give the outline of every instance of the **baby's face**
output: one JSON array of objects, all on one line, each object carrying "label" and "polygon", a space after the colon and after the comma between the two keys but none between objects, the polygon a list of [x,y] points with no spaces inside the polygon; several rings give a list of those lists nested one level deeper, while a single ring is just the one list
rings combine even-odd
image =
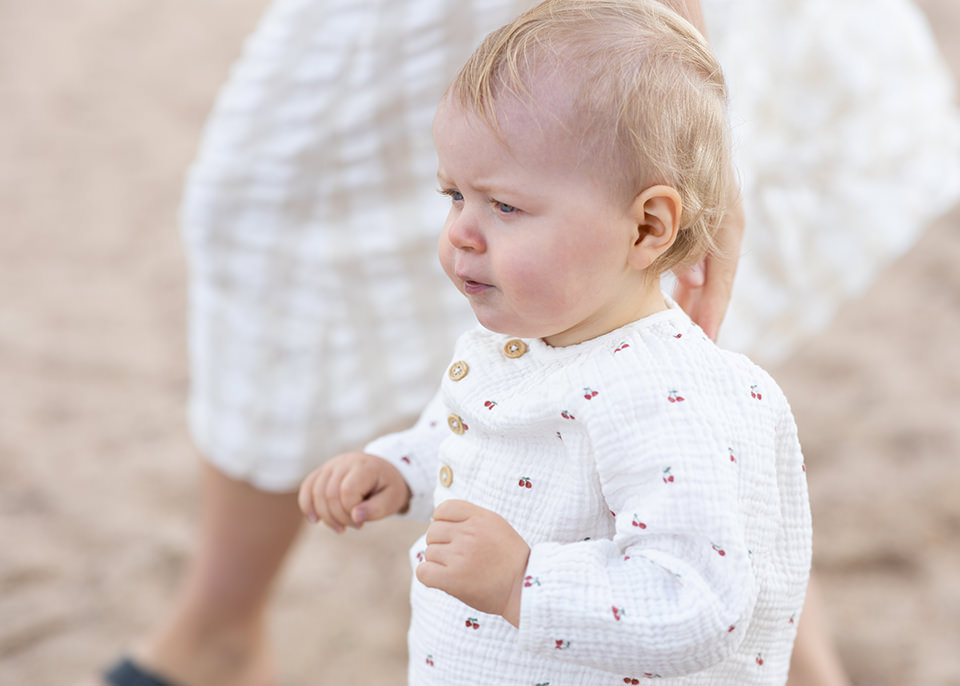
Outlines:
[{"label": "baby's face", "polygon": [[562,127],[541,112],[536,115],[520,104],[509,102],[497,108],[505,146],[478,116],[465,110],[449,96],[442,101],[434,121],[434,137],[439,159],[438,177],[441,191],[450,197],[451,205],[439,243],[439,256],[445,272],[469,301],[480,323],[490,330],[522,337],[539,337],[556,346],[570,345],[606,333],[636,318],[636,300],[640,288],[637,271],[627,263],[628,250],[636,240],[637,223],[631,214],[633,198],[615,198],[606,179],[591,171],[596,166],[580,164],[582,156]]}]

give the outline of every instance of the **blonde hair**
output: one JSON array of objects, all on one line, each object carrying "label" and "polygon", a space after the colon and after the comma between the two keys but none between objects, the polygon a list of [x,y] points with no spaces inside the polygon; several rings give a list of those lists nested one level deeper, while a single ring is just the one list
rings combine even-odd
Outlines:
[{"label": "blonde hair", "polygon": [[507,94],[535,107],[534,86],[549,67],[564,73],[564,83],[573,84],[567,132],[577,136],[584,154],[615,172],[615,188],[635,195],[647,187],[660,183],[676,189],[683,204],[676,243],[649,268],[657,274],[698,258],[713,245],[712,237],[723,215],[730,173],[726,111],[727,95],[721,69],[702,35],[681,17],[655,0],[546,0],[506,26],[489,34],[463,67],[448,92],[466,109],[477,112],[498,136],[497,100]]}]

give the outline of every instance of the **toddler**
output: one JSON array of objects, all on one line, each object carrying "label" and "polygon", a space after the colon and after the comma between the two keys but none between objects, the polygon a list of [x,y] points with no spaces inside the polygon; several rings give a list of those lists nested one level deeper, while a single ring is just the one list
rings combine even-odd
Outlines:
[{"label": "toddler", "polygon": [[481,326],[462,335],[437,395],[412,429],[375,440],[361,452],[340,455],[310,475],[301,486],[300,504],[307,517],[337,530],[399,513],[433,519],[425,535],[414,545],[409,680],[411,684],[602,685],[657,679],[680,684],[784,684],[809,570],[811,531],[803,462],[789,405],[772,379],[744,357],[718,349],[659,288],[663,272],[696,260],[708,249],[730,184],[723,81],[719,67],[696,29],[656,2],[624,0],[549,0],[487,37],[443,97],[434,121],[440,189],[452,203],[438,247],[445,272],[470,303]]}]

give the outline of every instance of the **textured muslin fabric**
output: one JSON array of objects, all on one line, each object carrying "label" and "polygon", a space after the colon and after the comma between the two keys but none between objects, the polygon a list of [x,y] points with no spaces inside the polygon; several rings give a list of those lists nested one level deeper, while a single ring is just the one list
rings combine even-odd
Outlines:
[{"label": "textured muslin fabric", "polygon": [[[460,338],[438,394],[413,428],[376,439],[364,449],[391,461],[405,475],[413,495],[409,517],[427,517],[435,504],[458,498],[498,512],[531,546],[518,630],[499,617],[481,613],[442,592],[413,581],[409,681],[412,686],[435,684],[613,684],[654,677],[676,684],[785,684],[796,624],[803,602],[811,557],[811,525],[803,460],[788,402],[771,377],[743,356],[721,350],[672,302],[670,308],[584,343],[556,349],[539,340],[520,340],[475,327]],[[417,566],[427,545],[422,537],[411,549],[411,564]]]},{"label": "textured muslin fabric", "polygon": [[[435,245],[447,206],[434,191],[436,167],[430,132],[432,114],[444,88],[483,36],[535,3],[526,0],[276,0],[265,14],[216,102],[186,188],[181,218],[190,267],[190,430],[201,452],[223,472],[269,490],[292,490],[311,468],[418,413],[432,393],[433,372],[441,367],[457,334],[472,322],[468,307],[436,265]],[[731,84],[735,147],[747,218],[743,255],[722,341],[765,362],[781,359],[802,337],[822,326],[840,302],[864,287],[880,267],[912,243],[922,225],[956,196],[960,158],[950,83],[924,21],[906,0],[704,0],[709,34]]]}]

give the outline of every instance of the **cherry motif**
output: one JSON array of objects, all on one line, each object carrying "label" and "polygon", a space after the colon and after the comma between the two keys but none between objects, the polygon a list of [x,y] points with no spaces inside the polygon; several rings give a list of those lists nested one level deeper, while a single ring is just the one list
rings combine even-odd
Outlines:
[{"label": "cherry motif", "polygon": [[755,385],[751,385],[751,397],[758,400],[762,399],[762,395],[759,389],[757,384],[753,384]]},{"label": "cherry motif", "polygon": [[667,400],[671,403],[675,403],[684,402],[685,398],[679,394],[678,390],[671,390],[668,394]]},{"label": "cherry motif", "polygon": [[403,456],[399,459],[401,459],[401,461],[408,465],[411,464],[411,461],[409,457],[407,456]]},{"label": "cherry motif", "polygon": [[622,350],[630,347],[629,343],[623,342],[614,350],[614,354]]},{"label": "cherry motif", "polygon": [[727,631],[730,633],[734,631],[735,629],[735,625],[730,625],[730,626]]},{"label": "cherry motif", "polygon": [[562,410],[561,415],[563,418],[572,420],[576,418],[566,410]]},{"label": "cherry motif", "polygon": [[683,333],[678,333],[674,335],[674,338],[678,339],[682,338]]},{"label": "cherry motif", "polygon": [[426,664],[430,666],[434,666],[434,662],[432,656],[433,655],[427,655],[426,658]]},{"label": "cherry motif", "polygon": [[521,477],[519,481],[519,485],[522,489],[524,487],[529,489],[532,488],[532,484],[531,480],[527,477]]},{"label": "cherry motif", "polygon": [[568,648],[570,644],[569,642],[558,638],[555,642],[555,649],[562,650]]},{"label": "cherry motif", "polygon": [[611,608],[614,617],[616,621],[620,621],[623,615],[625,617],[625,611],[621,608],[617,608],[616,606],[612,606]]},{"label": "cherry motif", "polygon": [[639,684],[639,680],[635,678],[625,677],[622,681],[626,684],[632,684],[634,685]]},{"label": "cherry motif", "polygon": [[735,455],[733,449],[728,447],[729,456],[730,462],[734,463],[738,462]]},{"label": "cherry motif", "polygon": [[663,477],[663,483],[672,483],[675,481],[674,476],[670,472],[671,468],[667,467],[663,472],[664,476]]},{"label": "cherry motif", "polygon": [[764,663],[764,661],[761,654],[758,654],[755,659],[757,664],[761,667]]},{"label": "cherry motif", "polygon": [[541,584],[538,577],[533,576],[529,575],[524,578],[524,587],[540,586]]},{"label": "cherry motif", "polygon": [[488,400],[484,402],[484,406],[489,410],[491,410],[498,404],[494,401]]},{"label": "cherry motif", "polygon": [[725,556],[726,554],[725,550],[715,544],[712,543],[711,546],[720,556]]},{"label": "cherry motif", "polygon": [[647,525],[639,520],[639,515],[634,514],[632,525],[641,529],[646,529]]},{"label": "cherry motif", "polygon": [[468,617],[465,623],[466,628],[471,628],[471,627],[475,630],[479,629],[480,626],[477,618]]},{"label": "cherry motif", "polygon": [[584,398],[589,400],[598,395],[598,391],[596,391],[588,387],[584,387]]}]

